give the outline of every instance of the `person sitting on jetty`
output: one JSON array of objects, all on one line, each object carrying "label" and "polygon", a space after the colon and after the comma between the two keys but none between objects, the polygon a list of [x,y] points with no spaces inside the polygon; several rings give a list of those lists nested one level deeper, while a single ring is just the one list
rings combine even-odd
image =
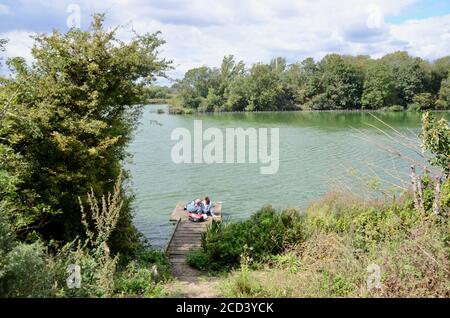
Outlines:
[{"label": "person sitting on jetty", "polygon": [[210,199],[207,195],[202,202],[201,207],[202,205],[202,212],[207,215],[215,217],[215,216],[212,203],[210,200]]},{"label": "person sitting on jetty", "polygon": [[191,213],[195,213],[202,214],[203,212],[203,205],[201,200],[199,199],[195,199],[187,204],[184,209]]}]

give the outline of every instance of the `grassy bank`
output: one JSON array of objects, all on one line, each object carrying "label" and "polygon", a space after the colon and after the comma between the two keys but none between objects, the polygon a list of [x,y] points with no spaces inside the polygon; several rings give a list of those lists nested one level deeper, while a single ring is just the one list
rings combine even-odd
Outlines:
[{"label": "grassy bank", "polygon": [[[188,260],[190,264],[204,270],[229,272],[219,283],[222,295],[228,297],[450,297],[450,225],[448,216],[450,203],[450,187],[447,181],[441,199],[443,214],[435,215],[429,210],[417,211],[409,194],[395,201],[366,201],[344,194],[332,193],[303,212],[293,210],[277,211],[269,206],[260,210],[248,220],[226,224],[216,223],[204,237],[202,250],[192,253]],[[380,268],[380,288],[369,289],[367,280],[372,278],[374,268]],[[425,206],[429,206],[433,194],[429,195]]]}]

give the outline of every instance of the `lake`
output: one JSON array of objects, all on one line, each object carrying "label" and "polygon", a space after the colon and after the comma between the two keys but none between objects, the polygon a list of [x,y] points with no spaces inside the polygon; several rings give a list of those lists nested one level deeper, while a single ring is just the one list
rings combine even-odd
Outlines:
[{"label": "lake", "polygon": [[[263,113],[232,113],[184,115],[157,114],[156,109],[166,109],[164,105],[145,106],[135,137],[128,150],[134,156],[124,165],[131,173],[129,188],[135,195],[134,205],[136,226],[150,241],[153,246],[160,248],[165,245],[172,227],[168,219],[176,203],[207,195],[213,200],[222,201],[224,218],[237,219],[246,218],[266,204],[271,204],[279,208],[296,207],[303,209],[310,203],[334,189],[342,189],[366,196],[381,195],[377,189],[396,188],[404,181],[408,181],[410,163],[403,158],[389,153],[386,149],[397,149],[409,158],[420,161],[420,156],[407,147],[403,147],[397,133],[405,134],[414,141],[420,131],[420,114],[407,112],[391,113],[374,113],[377,118],[366,112],[285,112]],[[172,130],[182,127],[193,131],[194,120],[202,120],[204,128],[215,127],[225,131],[226,128],[279,128],[279,171],[274,175],[265,175],[260,173],[261,164],[174,164],[171,159],[172,147],[178,142],[171,140]],[[379,118],[393,128],[396,132],[384,125]],[[439,113],[448,119],[449,113]]]}]

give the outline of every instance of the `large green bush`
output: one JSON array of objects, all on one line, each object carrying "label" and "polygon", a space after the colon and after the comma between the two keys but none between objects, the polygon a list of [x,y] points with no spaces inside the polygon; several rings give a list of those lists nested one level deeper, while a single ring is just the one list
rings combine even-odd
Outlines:
[{"label": "large green bush", "polygon": [[[13,226],[19,229],[23,237],[27,236],[29,227],[39,232],[45,240],[53,239],[67,243],[83,233],[77,196],[82,196],[92,188],[100,196],[111,190],[121,170],[121,164],[128,156],[126,148],[137,125],[141,109],[138,105],[143,102],[145,86],[150,84],[169,67],[169,62],[158,57],[157,48],[164,43],[158,34],[133,35],[128,42],[117,39],[118,28],[107,30],[104,26],[104,15],[95,15],[88,30],[71,29],[63,34],[56,30],[50,34],[39,34],[34,37],[35,41],[32,49],[33,61],[29,66],[23,58],[12,58],[7,61],[13,75],[0,86],[0,95],[6,95],[5,103],[1,97],[0,128],[0,178],[7,175],[19,178],[14,184],[15,195],[8,198],[13,204],[11,221],[17,220]],[[108,242],[114,253],[132,254],[139,244],[139,235],[132,222],[131,199],[130,195],[124,201],[120,219]],[[9,160],[14,157],[19,165],[12,165]]]},{"label": "large green bush", "polygon": [[267,256],[281,252],[284,248],[291,244],[301,242],[305,234],[302,227],[303,219],[297,210],[287,210],[280,212],[270,206],[266,206],[253,215],[249,220],[238,222],[213,222],[211,227],[203,237],[202,242],[204,257],[198,255],[191,255],[191,263],[198,264],[205,268],[205,256],[208,260],[210,265],[213,269],[220,269],[232,267],[238,264],[245,249],[253,260],[260,260]]}]

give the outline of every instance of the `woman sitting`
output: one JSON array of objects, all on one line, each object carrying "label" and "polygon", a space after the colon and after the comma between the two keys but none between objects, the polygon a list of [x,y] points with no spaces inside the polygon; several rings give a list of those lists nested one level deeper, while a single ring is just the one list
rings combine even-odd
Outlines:
[{"label": "woman sitting", "polygon": [[191,213],[197,213],[201,214],[203,213],[203,209],[202,202],[200,199],[195,199],[187,204],[185,208],[185,210],[186,210]]},{"label": "woman sitting", "polygon": [[212,217],[216,216],[214,214],[213,206],[208,196],[206,196],[202,202],[201,207],[202,205],[202,212],[207,215],[214,216]]}]

